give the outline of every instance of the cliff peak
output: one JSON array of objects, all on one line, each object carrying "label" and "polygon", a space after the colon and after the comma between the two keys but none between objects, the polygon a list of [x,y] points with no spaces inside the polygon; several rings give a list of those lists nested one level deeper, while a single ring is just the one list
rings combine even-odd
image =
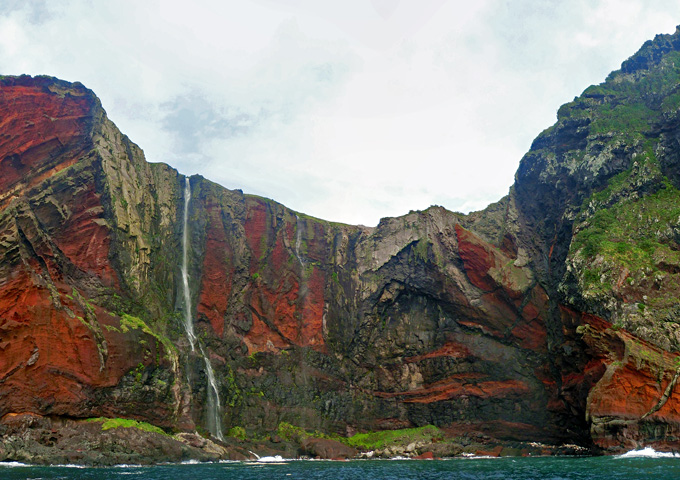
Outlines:
[{"label": "cliff peak", "polygon": [[633,55],[622,63],[621,68],[621,72],[627,74],[631,74],[641,70],[649,70],[650,67],[657,64],[664,55],[671,51],[676,51],[680,50],[680,26],[678,26],[673,34],[657,34],[653,40],[649,40]]}]

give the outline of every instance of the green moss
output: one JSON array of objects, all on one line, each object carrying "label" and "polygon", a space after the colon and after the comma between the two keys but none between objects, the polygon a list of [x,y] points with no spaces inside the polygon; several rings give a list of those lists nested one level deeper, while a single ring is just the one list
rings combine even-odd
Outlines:
[{"label": "green moss", "polygon": [[150,424],[146,422],[138,421],[130,419],[97,417],[98,418],[91,418],[86,420],[89,422],[102,422],[102,431],[117,428],[136,428],[143,431],[157,433],[162,435],[169,436],[165,431],[158,427]]},{"label": "green moss", "polygon": [[680,94],[677,90],[677,86],[680,82],[680,52],[673,51],[665,54],[663,59],[646,74],[637,76],[631,76],[616,72],[612,73],[604,83],[588,87],[581,96],[561,107],[558,111],[558,117],[560,121],[576,120],[588,128],[588,134],[597,135],[603,140],[605,134],[611,137],[607,142],[622,140],[627,142],[638,141],[645,141],[645,136],[667,113],[675,113],[680,105]]},{"label": "green moss", "polygon": [[307,437],[322,438],[327,438],[336,440],[358,449],[367,450],[383,449],[390,446],[405,446],[411,443],[419,441],[430,442],[443,440],[444,436],[443,432],[436,427],[431,425],[416,428],[395,430],[389,430],[356,434],[351,437],[342,437],[335,435],[328,435],[318,431],[311,432],[304,429],[285,422],[281,422],[278,427],[277,432],[279,436],[286,440],[299,441]]},{"label": "green moss", "polygon": [[298,427],[286,422],[282,422],[278,424],[277,433],[282,439],[293,441],[300,441],[300,440],[308,437],[321,438],[333,438],[337,440],[341,440],[341,437],[332,437],[321,432],[317,431],[308,431],[300,427]]},{"label": "green moss", "polygon": [[406,445],[418,441],[437,441],[443,439],[443,432],[434,426],[429,425],[423,427],[407,429],[379,431],[378,432],[360,433],[345,439],[345,443],[356,448],[369,450],[382,449],[392,445]]},{"label": "green moss", "polygon": [[151,329],[142,319],[123,313],[120,318],[120,329],[123,333],[127,333],[130,330],[140,330],[154,338],[165,347],[167,353],[174,356],[176,352],[175,346],[172,343],[169,338],[159,334]]},{"label": "green moss", "polygon": [[426,262],[430,259],[428,254],[430,249],[431,244],[428,240],[424,239],[420,239],[412,248],[412,252],[415,259],[421,262]]},{"label": "green moss", "polygon": [[[141,329],[147,333],[151,334],[149,327],[139,318],[127,314],[123,314],[120,319],[120,323],[121,331],[125,333],[132,329]],[[150,332],[146,332],[147,329]]]},{"label": "green moss", "polygon": [[225,405],[233,408],[234,407],[241,402],[242,396],[241,390],[238,385],[231,365],[227,365],[227,372],[224,378],[224,384],[226,387],[227,392],[224,399]]},{"label": "green moss", "polygon": [[266,258],[269,252],[270,244],[268,236],[269,230],[265,230],[260,239],[260,256],[258,260],[261,262]]},{"label": "green moss", "polygon": [[248,395],[254,396],[256,397],[263,398],[264,396],[264,392],[261,390],[259,390],[254,387],[252,387],[248,393]]},{"label": "green moss", "polygon": [[[582,270],[581,277],[585,288],[592,291],[611,289],[611,285],[602,284],[603,273],[613,268],[620,270],[626,269],[634,275],[650,274],[658,271],[659,258],[671,264],[680,264],[680,253],[673,250],[664,232],[672,225],[677,225],[680,217],[680,192],[660,173],[651,145],[646,145],[644,154],[637,159],[637,166],[612,178],[607,188],[591,196],[583,205],[583,219],[578,226],[570,247],[570,256],[581,256],[590,263]],[[640,196],[637,192],[640,182],[648,182],[651,178],[661,186],[657,191]]]},{"label": "green moss", "polygon": [[607,280],[605,275],[603,280],[603,273],[600,268],[584,268],[582,275],[584,285],[584,289],[590,293],[595,295],[609,292],[613,289],[611,283]]},{"label": "green moss", "polygon": [[145,367],[142,363],[139,363],[135,369],[134,372],[135,380],[136,382],[141,384]]},{"label": "green moss", "polygon": [[590,125],[590,132],[594,134],[600,134],[614,132],[617,134],[630,138],[641,137],[643,132],[649,130],[651,122],[656,119],[657,113],[641,102],[636,102],[629,104],[606,104],[597,110],[597,117]]},{"label": "green moss", "polygon": [[237,438],[241,440],[245,440],[246,438],[246,432],[244,428],[240,426],[234,426],[227,432],[227,436],[230,437]]}]

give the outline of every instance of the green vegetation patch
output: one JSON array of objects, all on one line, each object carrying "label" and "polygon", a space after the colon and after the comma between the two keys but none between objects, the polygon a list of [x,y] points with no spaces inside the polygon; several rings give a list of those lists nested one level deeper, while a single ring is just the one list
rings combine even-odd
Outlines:
[{"label": "green vegetation patch", "polygon": [[587,120],[590,135],[612,134],[616,137],[630,141],[636,139],[644,140],[644,133],[649,131],[665,114],[674,113],[680,105],[680,93],[677,88],[680,83],[680,52],[674,51],[666,53],[663,59],[648,72],[643,75],[629,76],[619,72],[613,72],[603,84],[589,86],[581,96],[561,107],[558,111],[558,118],[562,119],[567,118]]},{"label": "green vegetation patch", "polygon": [[153,337],[164,346],[168,354],[172,355],[176,352],[175,347],[170,340],[170,339],[165,336],[161,335],[154,331],[141,319],[124,313],[120,318],[120,330],[124,333],[126,333],[130,330],[139,330]]},{"label": "green vegetation patch", "polygon": [[246,440],[246,432],[244,428],[245,427],[238,426],[234,426],[227,432],[227,436],[235,438],[242,440]]},{"label": "green vegetation patch", "polygon": [[415,428],[362,433],[358,433],[351,437],[343,439],[344,443],[357,448],[369,450],[382,449],[392,445],[407,445],[414,442],[421,441],[429,442],[442,440],[444,436],[442,431],[432,425]]},{"label": "green vegetation patch", "polygon": [[590,132],[594,134],[602,134],[612,132],[623,133],[625,137],[634,137],[639,136],[650,128],[650,122],[656,119],[657,113],[642,102],[635,102],[630,104],[625,104],[613,105],[609,103],[602,105],[598,112],[598,117],[590,124]]},{"label": "green vegetation patch", "polygon": [[330,436],[318,431],[308,431],[300,427],[298,427],[286,422],[282,422],[278,424],[277,433],[282,439],[293,441],[300,441],[300,440],[308,437],[321,438],[333,438],[340,441],[343,437],[335,436]]},{"label": "green vegetation patch", "polygon": [[226,373],[224,377],[224,384],[227,388],[227,392],[223,400],[225,405],[232,408],[241,403],[242,401],[242,392],[238,385],[237,380],[231,365],[227,365],[227,369]]},{"label": "green vegetation patch", "polygon": [[[570,257],[579,256],[591,262],[582,270],[581,278],[584,288],[592,293],[606,293],[612,289],[610,276],[603,273],[608,269],[628,270],[633,277],[649,276],[659,272],[661,264],[680,267],[680,253],[674,247],[672,228],[680,224],[680,192],[661,175],[655,159],[651,159],[641,166],[641,175],[635,175],[628,171],[614,177],[606,189],[593,195],[584,205],[583,211],[593,211],[579,226],[570,246]],[[641,177],[651,176],[656,177],[662,188],[653,193],[640,196],[634,187]],[[629,285],[634,278],[628,278]]]},{"label": "green vegetation patch", "polygon": [[277,432],[280,437],[287,440],[298,441],[308,437],[332,439],[361,450],[370,450],[383,449],[390,446],[407,446],[408,444],[420,441],[425,442],[432,442],[444,440],[444,435],[442,431],[433,425],[415,428],[362,433],[358,433],[350,437],[343,437],[336,435],[328,435],[317,431],[311,432],[304,429],[285,422],[279,424]]},{"label": "green vegetation patch", "polygon": [[118,428],[136,428],[143,431],[157,433],[162,435],[169,436],[165,431],[160,428],[149,423],[130,419],[98,417],[87,419],[88,422],[102,422],[102,431]]},{"label": "green vegetation patch", "polygon": [[574,236],[571,247],[574,252],[580,250],[583,256],[590,257],[601,254],[617,263],[630,269],[639,269],[646,266],[654,267],[654,255],[658,249],[668,249],[671,255],[670,249],[656,233],[671,224],[677,224],[680,217],[680,192],[672,186],[668,185],[655,193],[634,201],[622,202],[611,207],[596,211],[588,220],[589,225]]},{"label": "green vegetation patch", "polygon": [[428,255],[431,243],[425,239],[419,239],[412,248],[412,252],[415,259],[421,262],[426,262],[429,260]]}]

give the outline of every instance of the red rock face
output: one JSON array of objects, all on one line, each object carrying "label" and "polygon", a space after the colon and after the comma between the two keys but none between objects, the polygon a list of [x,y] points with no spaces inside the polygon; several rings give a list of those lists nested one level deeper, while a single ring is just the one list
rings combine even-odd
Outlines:
[{"label": "red rock face", "polygon": [[[119,278],[111,263],[111,232],[95,179],[98,167],[94,159],[91,132],[97,100],[86,88],[43,79],[4,79],[0,91],[0,237],[4,239],[0,254],[0,415],[24,412],[75,417],[103,415],[134,415],[134,395],[128,396],[130,404],[94,400],[106,397],[96,393],[115,389],[125,374],[134,368],[145,368],[156,361],[167,362],[163,348],[153,335],[121,325],[120,317],[91,302],[90,293],[119,289]],[[158,423],[172,423],[165,406],[160,408],[165,411],[157,416]],[[141,418],[150,418],[159,413],[149,404],[149,412],[137,414]]]},{"label": "red rock face", "polygon": [[640,443],[666,449],[673,444],[680,433],[680,399],[674,392],[680,366],[680,355],[666,352],[621,330],[613,328],[608,322],[588,315],[581,330],[585,341],[595,357],[588,366],[605,370],[589,392],[587,414],[593,421],[592,432],[594,442],[602,448],[617,451],[637,448]]},{"label": "red rock face", "polygon": [[318,268],[313,268],[309,277],[304,284],[306,291],[302,299],[301,311],[302,321],[300,325],[298,336],[298,341],[301,346],[308,346],[321,351],[325,351],[323,332],[324,298],[325,276],[322,270]]},{"label": "red rock face", "polygon": [[427,359],[446,357],[457,358],[465,358],[471,355],[470,349],[462,344],[450,341],[440,348],[436,350],[417,356],[405,358],[405,362],[409,363],[414,362],[418,362]]},{"label": "red rock face", "polygon": [[101,202],[100,195],[95,191],[94,184],[90,183],[71,197],[74,207],[70,215],[61,225],[53,237],[56,245],[72,264],[86,274],[96,276],[105,287],[117,287],[119,283],[117,276],[110,263],[110,230],[106,225],[106,221],[104,217],[104,208]]},{"label": "red rock face", "polygon": [[0,289],[0,375],[2,381],[0,388],[0,415],[10,412],[39,412],[43,414],[74,416],[88,416],[107,412],[119,414],[126,409],[114,404],[90,405],[91,388],[114,387],[123,375],[142,361],[145,350],[134,343],[145,337],[147,343],[150,339],[149,355],[155,357],[163,347],[155,344],[154,339],[142,334],[120,335],[120,321],[99,307],[91,307],[92,311],[83,308],[74,291],[65,284],[56,283],[48,287],[35,282],[35,277],[46,273],[19,267]]},{"label": "red rock face", "polygon": [[460,258],[463,262],[466,274],[471,283],[484,292],[480,298],[477,310],[473,315],[476,324],[484,327],[487,332],[500,338],[514,337],[514,341],[523,348],[545,352],[547,335],[545,324],[545,319],[548,297],[545,291],[530,278],[524,270],[514,266],[513,260],[500,251],[460,225],[456,225],[455,229],[458,240]]},{"label": "red rock face", "polygon": [[496,381],[479,381],[480,374],[459,374],[424,387],[425,388],[400,392],[373,392],[377,396],[383,398],[400,398],[403,403],[432,403],[459,397],[476,397],[485,399],[492,398],[501,398],[509,396],[521,396],[530,393],[530,388],[522,382],[516,380]]},{"label": "red rock face", "polygon": [[[290,216],[281,223],[264,201],[249,198],[245,227],[246,238],[252,254],[250,266],[252,282],[250,286],[250,308],[253,314],[253,326],[244,339],[250,352],[273,351],[290,346],[309,347],[321,351],[325,350],[323,327],[325,276],[322,270],[313,264],[311,259],[306,262],[297,256],[296,245],[298,232],[296,223],[292,223]],[[320,257],[324,247],[317,242],[310,242],[308,254]]]},{"label": "red rock face", "polygon": [[10,196],[38,184],[47,178],[76,162],[84,152],[88,143],[86,124],[91,107],[91,99],[84,88],[73,88],[61,95],[50,92],[50,82],[35,81],[31,80],[26,82],[16,81],[16,85],[0,87],[0,129],[1,133],[0,138],[0,188],[2,205],[6,204]]},{"label": "red rock face", "polygon": [[247,241],[251,251],[255,260],[259,260],[263,258],[264,248],[269,242],[267,235],[269,231],[267,223],[268,218],[267,211],[267,205],[263,202],[251,202],[247,211],[247,215],[244,227],[245,227]]},{"label": "red rock face", "polygon": [[221,219],[221,211],[216,203],[206,204],[207,219],[205,255],[203,261],[203,272],[199,303],[197,309],[198,313],[207,317],[216,335],[221,338],[224,331],[224,319],[227,310],[233,279],[233,272],[232,261],[233,253],[229,244],[225,227]]}]

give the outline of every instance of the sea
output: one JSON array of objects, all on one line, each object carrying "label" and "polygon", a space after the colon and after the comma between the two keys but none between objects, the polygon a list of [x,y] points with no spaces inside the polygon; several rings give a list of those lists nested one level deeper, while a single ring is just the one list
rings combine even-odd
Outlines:
[{"label": "sea", "polygon": [[619,456],[593,457],[460,458],[437,460],[368,460],[338,461],[288,460],[254,462],[188,463],[147,466],[123,465],[114,467],[42,466],[33,466],[16,463],[0,463],[0,480],[28,479],[85,479],[214,480],[259,479],[306,480],[310,479],[329,480],[360,480],[463,479],[467,480],[496,479],[536,480],[607,479],[680,479],[680,455],[656,452],[650,449],[644,449]]}]

